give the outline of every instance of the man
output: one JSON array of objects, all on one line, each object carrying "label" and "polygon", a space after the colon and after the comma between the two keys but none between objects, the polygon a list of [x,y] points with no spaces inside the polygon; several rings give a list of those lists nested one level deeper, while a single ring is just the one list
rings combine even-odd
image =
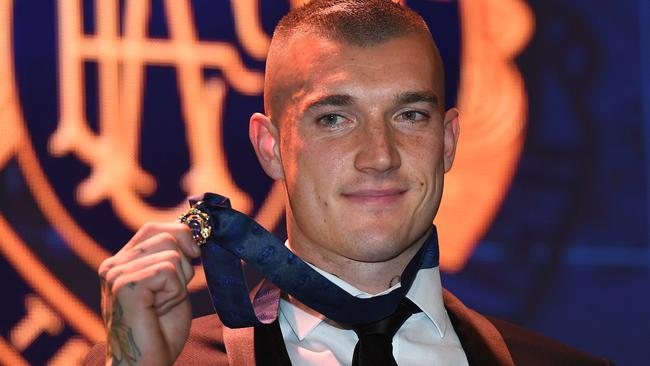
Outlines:
[{"label": "man", "polygon": [[[355,297],[370,297],[410,286],[404,302],[412,309],[395,325],[382,349],[389,351],[378,361],[364,364],[437,365],[477,365],[546,364],[587,365],[608,364],[506,323],[487,319],[468,309],[441,288],[438,267],[421,268],[410,285],[401,283],[405,268],[433,236],[432,222],[441,201],[444,173],[451,169],[459,133],[458,110],[444,111],[443,64],[426,25],[417,14],[387,0],[316,0],[282,18],[274,33],[267,60],[264,96],[266,114],[255,113],[250,120],[250,138],[262,167],[271,178],[282,181],[287,191],[286,214],[289,249],[329,280]],[[281,299],[278,320],[270,325],[239,329],[222,327],[215,315],[190,322],[191,312],[186,286],[194,274],[189,259],[201,255],[189,229],[184,224],[153,223],[141,228],[122,250],[99,266],[103,287],[103,314],[108,330],[107,363],[137,365],[200,364],[226,364],[363,365],[371,347],[359,327],[329,319],[285,293]],[[87,363],[103,363],[101,345],[90,354]]]}]

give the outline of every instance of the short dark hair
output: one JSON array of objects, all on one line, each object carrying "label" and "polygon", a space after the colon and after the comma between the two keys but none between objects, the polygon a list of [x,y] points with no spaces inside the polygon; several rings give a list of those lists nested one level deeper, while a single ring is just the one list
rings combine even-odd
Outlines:
[{"label": "short dark hair", "polygon": [[425,21],[414,11],[390,0],[314,0],[293,10],[282,18],[275,28],[273,38],[285,38],[302,31],[309,31],[314,32],[320,36],[337,41],[351,44],[362,47],[369,47],[380,44],[393,38],[414,33],[420,33],[431,36]]},{"label": "short dark hair", "polygon": [[273,59],[284,52],[284,48],[293,37],[308,34],[312,34],[335,42],[344,43],[364,48],[376,46],[396,38],[413,34],[422,35],[430,40],[434,52],[439,60],[439,53],[426,23],[418,13],[391,0],[313,0],[305,5],[294,9],[282,18],[277,25],[273,34],[267,60],[266,76],[264,90],[264,110],[271,117],[273,106],[277,101],[277,96],[274,91],[277,87],[269,79],[269,69]]}]

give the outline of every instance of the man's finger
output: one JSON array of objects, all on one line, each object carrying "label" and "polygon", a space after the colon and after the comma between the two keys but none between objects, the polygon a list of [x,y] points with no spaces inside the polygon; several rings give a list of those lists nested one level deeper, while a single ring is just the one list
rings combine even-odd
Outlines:
[{"label": "man's finger", "polygon": [[159,262],[143,268],[135,272],[120,276],[115,281],[113,287],[113,292],[116,298],[118,298],[125,310],[129,310],[136,314],[140,313],[143,310],[153,311],[157,316],[163,315],[177,305],[187,299],[187,292],[186,288],[179,280],[175,270],[170,262]]},{"label": "man's finger", "polygon": [[142,226],[125,246],[120,251],[128,250],[139,243],[152,237],[162,232],[166,232],[172,235],[176,240],[181,251],[187,256],[191,258],[196,258],[201,255],[200,249],[196,243],[192,238],[191,230],[185,224],[177,223],[162,223],[148,223]]},{"label": "man's finger", "polygon": [[[134,273],[140,273],[140,276],[151,276],[158,275],[158,272],[145,271],[148,267],[156,268],[172,268],[181,286],[185,287],[187,283],[181,267],[181,254],[175,250],[166,250],[135,259],[135,260],[118,265],[110,269],[106,275],[106,280],[110,289],[114,293],[121,288],[117,285],[122,278],[128,278],[132,282],[140,282],[146,279],[145,277],[134,277]],[[160,267],[159,264],[164,264],[164,266]]]},{"label": "man's finger", "polygon": [[164,232],[151,237],[127,250],[121,251],[113,257],[106,260],[100,267],[99,273],[102,278],[107,278],[107,272],[115,267],[162,251],[173,250],[178,252],[180,259],[180,265],[183,275],[184,282],[188,283],[194,275],[194,269],[189,260],[179,248],[176,238],[171,234]]}]

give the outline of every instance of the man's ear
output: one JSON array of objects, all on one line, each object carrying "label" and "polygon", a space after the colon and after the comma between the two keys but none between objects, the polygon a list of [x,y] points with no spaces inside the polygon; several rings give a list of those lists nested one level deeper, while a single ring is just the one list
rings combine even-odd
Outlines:
[{"label": "man's ear", "polygon": [[445,113],[443,125],[444,125],[444,171],[447,172],[451,169],[455,156],[456,148],[460,132],[459,119],[459,112],[457,108],[452,108]]},{"label": "man's ear", "polygon": [[279,150],[279,132],[277,128],[266,115],[259,113],[255,113],[250,117],[249,130],[249,137],[255,151],[258,159],[262,167],[268,176],[275,180],[284,179],[284,175]]}]

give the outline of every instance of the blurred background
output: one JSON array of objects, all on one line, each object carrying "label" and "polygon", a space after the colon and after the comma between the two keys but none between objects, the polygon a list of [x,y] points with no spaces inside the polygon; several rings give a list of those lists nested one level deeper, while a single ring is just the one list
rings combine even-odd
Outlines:
[{"label": "blurred background", "polygon": [[[256,160],[247,138],[248,116],[263,109],[262,96],[264,61],[273,27],[282,15],[303,0],[164,1],[98,0],[20,1],[0,0],[0,275],[2,286],[0,325],[0,365],[78,365],[93,343],[104,339],[96,268],[102,260],[118,250],[145,221],[174,219],[187,208],[186,196],[211,190],[231,197],[236,207],[283,237],[282,187],[267,179]],[[460,106],[462,130],[457,162],[447,178],[441,211],[435,221],[440,231],[444,286],[480,312],[510,320],[589,353],[614,359],[618,365],[641,365],[650,359],[650,121],[650,3],[646,0],[605,1],[565,0],[468,0],[454,1],[406,0],[428,23],[446,64],[447,106]],[[190,286],[196,315],[212,312],[198,262],[198,274]]]}]

